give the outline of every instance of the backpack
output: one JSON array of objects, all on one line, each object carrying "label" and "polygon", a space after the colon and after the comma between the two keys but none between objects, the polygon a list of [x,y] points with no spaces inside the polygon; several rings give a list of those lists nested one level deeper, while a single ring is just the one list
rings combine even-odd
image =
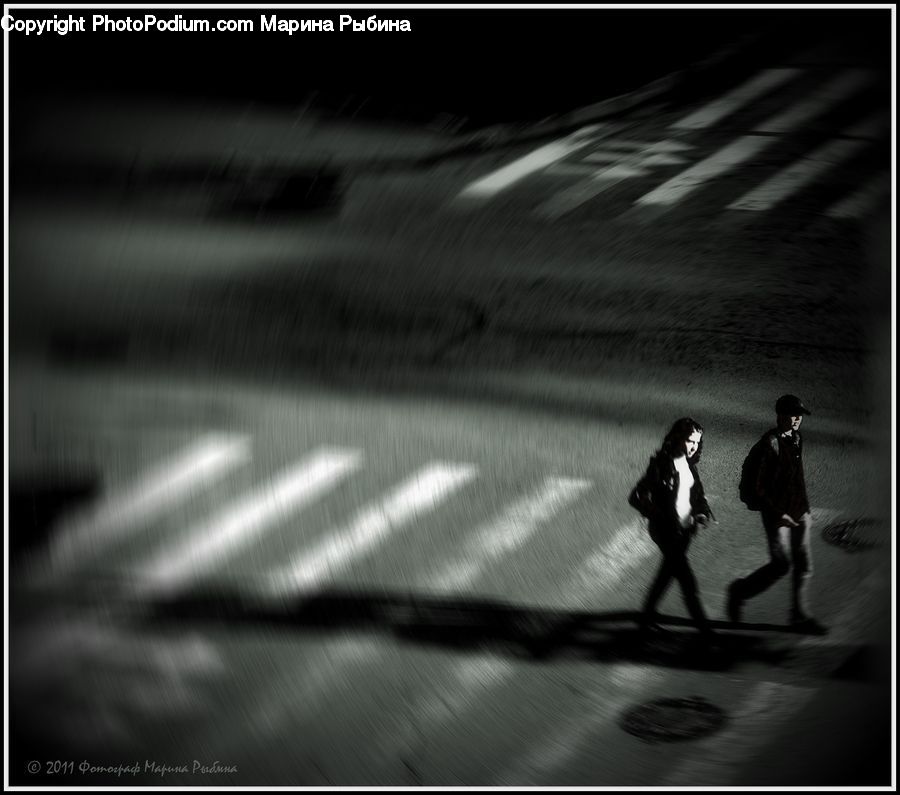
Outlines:
[{"label": "backpack", "polygon": [[759,511],[763,506],[757,487],[759,480],[759,475],[763,460],[768,451],[774,448],[777,454],[777,441],[771,439],[768,432],[754,444],[747,454],[742,465],[741,474],[738,490],[740,499],[750,511]]}]

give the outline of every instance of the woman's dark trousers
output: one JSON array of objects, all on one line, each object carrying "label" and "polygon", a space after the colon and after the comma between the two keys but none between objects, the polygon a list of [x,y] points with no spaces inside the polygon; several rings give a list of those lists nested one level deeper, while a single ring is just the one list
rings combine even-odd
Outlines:
[{"label": "woman's dark trousers", "polygon": [[708,632],[712,629],[699,598],[697,582],[687,559],[687,551],[691,538],[691,531],[680,528],[662,527],[650,525],[649,531],[652,539],[663,553],[663,561],[644,601],[643,612],[645,620],[651,620],[656,611],[656,607],[673,579],[677,580],[681,588],[683,599],[690,616],[701,631]]}]

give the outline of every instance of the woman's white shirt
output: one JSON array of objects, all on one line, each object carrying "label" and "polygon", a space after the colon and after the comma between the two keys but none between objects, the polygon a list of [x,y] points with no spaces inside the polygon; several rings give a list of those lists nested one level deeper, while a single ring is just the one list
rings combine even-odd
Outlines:
[{"label": "woman's white shirt", "polygon": [[694,483],[694,478],[689,466],[686,456],[682,456],[674,460],[675,468],[679,475],[679,485],[678,492],[676,496],[676,512],[682,527],[687,528],[692,525],[691,510],[690,493]]}]

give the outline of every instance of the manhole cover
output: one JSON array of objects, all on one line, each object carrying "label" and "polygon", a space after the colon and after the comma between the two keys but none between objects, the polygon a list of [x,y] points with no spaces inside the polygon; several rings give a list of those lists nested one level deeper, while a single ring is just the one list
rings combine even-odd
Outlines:
[{"label": "manhole cover", "polygon": [[627,732],[649,742],[671,742],[699,738],[719,731],[727,723],[727,717],[722,710],[699,697],[683,698],[661,699],[638,706],[625,713],[621,720],[622,728]]},{"label": "manhole cover", "polygon": [[883,528],[883,524],[880,520],[868,518],[860,518],[852,520],[829,525],[823,529],[822,536],[825,541],[849,552],[856,552],[870,550],[880,545],[880,532]]}]

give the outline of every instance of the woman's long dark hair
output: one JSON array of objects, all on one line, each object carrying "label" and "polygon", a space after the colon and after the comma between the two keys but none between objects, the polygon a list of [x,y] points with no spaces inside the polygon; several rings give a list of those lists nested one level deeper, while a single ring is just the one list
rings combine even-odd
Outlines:
[{"label": "woman's long dark hair", "polygon": [[[675,422],[666,436],[660,450],[674,459],[685,454],[685,443],[694,432],[703,433],[703,427],[695,420],[689,417],[684,417]],[[701,436],[697,451],[688,461],[695,466],[700,462],[703,446],[703,437]]]}]

